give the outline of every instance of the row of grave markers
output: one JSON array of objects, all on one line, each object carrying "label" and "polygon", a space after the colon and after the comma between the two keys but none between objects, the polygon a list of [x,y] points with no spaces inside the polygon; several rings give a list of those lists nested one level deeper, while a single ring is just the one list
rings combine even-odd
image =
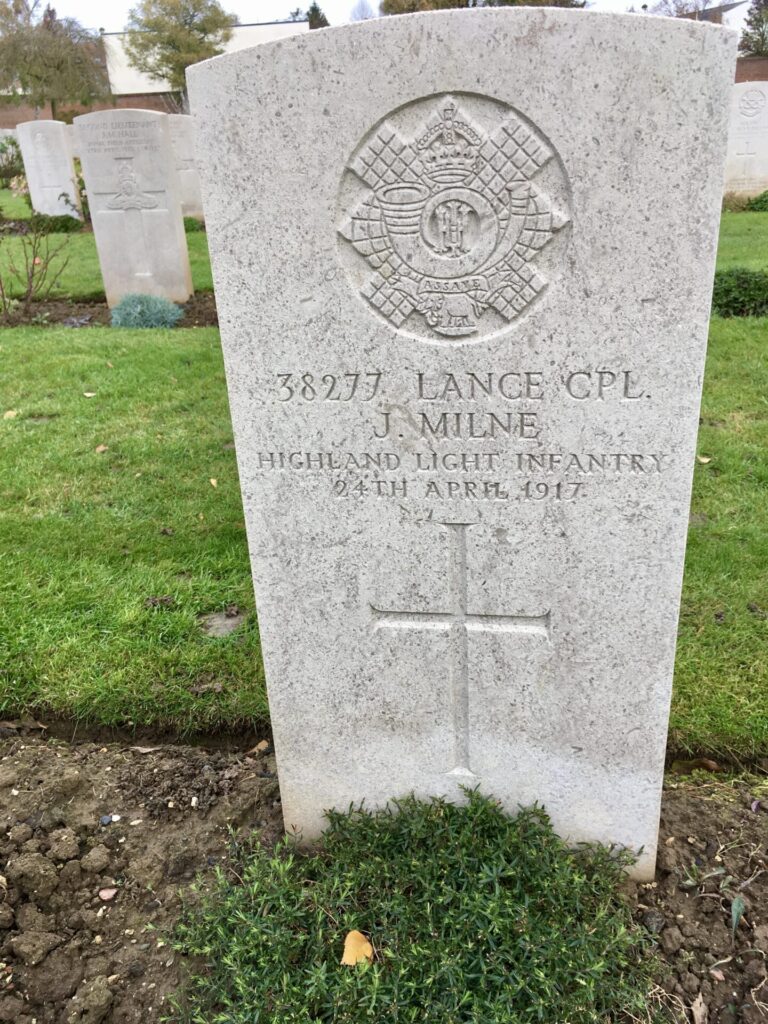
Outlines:
[{"label": "row of grave markers", "polygon": [[192,117],[141,110],[123,109],[97,112],[77,117],[72,125],[50,120],[27,121],[16,128],[33,208],[40,213],[83,217],[73,157],[80,158],[107,300],[111,307],[127,294],[156,294],[175,302],[185,302],[193,292],[183,216],[203,217],[199,180],[195,164]]},{"label": "row of grave markers", "polygon": [[[326,808],[376,807],[406,793],[461,799],[467,785],[495,795],[509,811],[538,800],[569,842],[598,841],[640,851],[634,877],[653,878],[670,696],[737,40],[736,34],[704,22],[518,6],[418,14],[301,35],[197,64],[188,74],[226,369],[286,828],[310,840],[323,828]],[[183,294],[189,273],[168,116],[140,111],[110,111],[77,118],[77,138],[106,287]]]},{"label": "row of grave markers", "polygon": [[[44,214],[83,217],[73,157],[80,156],[108,304],[112,306],[129,293],[160,295],[176,302],[185,302],[192,292],[191,274],[182,217],[203,217],[199,178],[195,163],[193,118],[187,115],[137,110],[108,110],[77,117],[72,125],[48,119],[19,123],[16,133],[22,152],[33,209]],[[746,82],[733,86],[725,191],[743,195],[756,195],[768,188],[768,82]]]}]

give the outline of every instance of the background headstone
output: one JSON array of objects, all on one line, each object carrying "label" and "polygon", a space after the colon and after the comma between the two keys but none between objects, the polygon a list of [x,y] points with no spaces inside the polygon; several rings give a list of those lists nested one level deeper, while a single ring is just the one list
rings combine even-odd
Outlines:
[{"label": "background headstone", "polygon": [[33,209],[38,212],[49,215],[66,215],[82,218],[79,193],[76,186],[76,178],[68,126],[62,122],[47,119],[20,123],[17,127],[17,135],[21,151]]},{"label": "background headstone", "polygon": [[191,274],[181,210],[180,188],[173,155],[168,118],[165,114],[141,110],[121,109],[95,112],[75,118],[81,162],[108,305],[113,306],[126,294],[153,294],[178,302],[185,302],[192,292]]},{"label": "background headstone", "polygon": [[742,196],[755,196],[768,189],[768,82],[744,82],[733,85],[730,101],[730,124],[728,142],[725,191]]},{"label": "background headstone", "polygon": [[510,808],[541,801],[565,837],[644,847],[635,876],[653,874],[675,641],[723,174],[736,34],[691,21],[518,7],[374,20],[226,56],[191,68],[188,75],[256,592],[286,828],[317,834],[328,806],[377,805],[409,792],[462,798],[462,785],[479,786]]},{"label": "background headstone", "polygon": [[67,134],[69,135],[71,151],[74,157],[79,157],[79,146],[76,127],[74,123],[67,125]]},{"label": "background headstone", "polygon": [[191,115],[169,114],[172,141],[180,184],[183,215],[203,219],[203,213],[199,174],[195,162],[194,125]]}]

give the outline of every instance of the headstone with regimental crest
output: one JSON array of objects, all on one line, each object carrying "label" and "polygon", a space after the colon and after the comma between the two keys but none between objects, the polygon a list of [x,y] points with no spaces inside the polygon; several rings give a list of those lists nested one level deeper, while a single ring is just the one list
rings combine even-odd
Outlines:
[{"label": "headstone with regimental crest", "polygon": [[192,293],[191,274],[181,208],[180,186],[172,147],[169,121],[166,114],[144,110],[114,109],[85,114],[74,119],[85,185],[108,305],[114,306],[127,294],[155,295],[183,304]]},{"label": "headstone with regimental crest", "polygon": [[707,24],[566,10],[518,8],[456,11],[369,21],[238,52],[191,68],[188,74],[249,539],[286,827],[311,838],[321,830],[325,808],[380,804],[409,792],[462,799],[463,787],[478,786],[511,809],[540,800],[564,837],[644,848],[634,873],[644,879],[653,873],[670,689],[722,180],[735,35]]},{"label": "headstone with regimental crest", "polygon": [[69,216],[82,219],[81,203],[77,183],[69,127],[63,122],[52,120],[21,122],[16,129],[17,137],[21,150],[32,207],[36,212],[51,216]]},{"label": "headstone with regimental crest", "polygon": [[725,191],[741,197],[752,197],[768,190],[768,82],[753,81],[734,84],[732,90],[730,104],[730,122],[726,171]]}]

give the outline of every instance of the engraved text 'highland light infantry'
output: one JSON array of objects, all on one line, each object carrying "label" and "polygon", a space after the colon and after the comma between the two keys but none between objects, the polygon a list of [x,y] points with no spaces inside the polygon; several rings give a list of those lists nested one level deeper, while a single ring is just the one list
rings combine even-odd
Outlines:
[{"label": "engraved text 'highland light infantry'", "polygon": [[551,150],[535,131],[510,112],[496,129],[486,135],[465,116],[451,96],[435,102],[434,112],[417,139],[407,140],[386,120],[348,165],[370,191],[342,229],[342,234],[374,270],[362,292],[367,301],[398,329],[415,311],[437,335],[458,338],[475,334],[484,315],[493,309],[507,323],[522,313],[547,284],[533,264],[534,256],[568,220],[530,180],[554,156]]}]

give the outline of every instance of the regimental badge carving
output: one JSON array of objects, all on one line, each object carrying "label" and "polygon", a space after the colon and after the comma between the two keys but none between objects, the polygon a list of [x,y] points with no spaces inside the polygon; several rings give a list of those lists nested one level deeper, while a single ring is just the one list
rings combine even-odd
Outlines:
[{"label": "regimental badge carving", "polygon": [[739,110],[742,115],[747,118],[751,118],[757,116],[765,106],[766,102],[766,97],[764,92],[757,88],[753,88],[744,92],[739,101]]},{"label": "regimental badge carving", "polygon": [[107,208],[115,210],[137,210],[158,208],[158,200],[153,196],[141,190],[133,163],[133,158],[116,158],[117,163],[118,191],[107,203]]},{"label": "regimental badge carving", "polygon": [[510,109],[480,97],[463,100],[468,105],[485,102],[491,113],[485,112],[485,124],[475,123],[453,96],[448,95],[419,102],[420,119],[407,134],[389,119],[380,124],[355,153],[347,168],[367,190],[344,213],[340,234],[366,262],[371,271],[361,290],[366,301],[395,327],[427,338],[468,340],[504,326],[525,311],[548,284],[534,262],[537,255],[569,220],[566,214],[532,180],[555,155],[546,141]]}]

